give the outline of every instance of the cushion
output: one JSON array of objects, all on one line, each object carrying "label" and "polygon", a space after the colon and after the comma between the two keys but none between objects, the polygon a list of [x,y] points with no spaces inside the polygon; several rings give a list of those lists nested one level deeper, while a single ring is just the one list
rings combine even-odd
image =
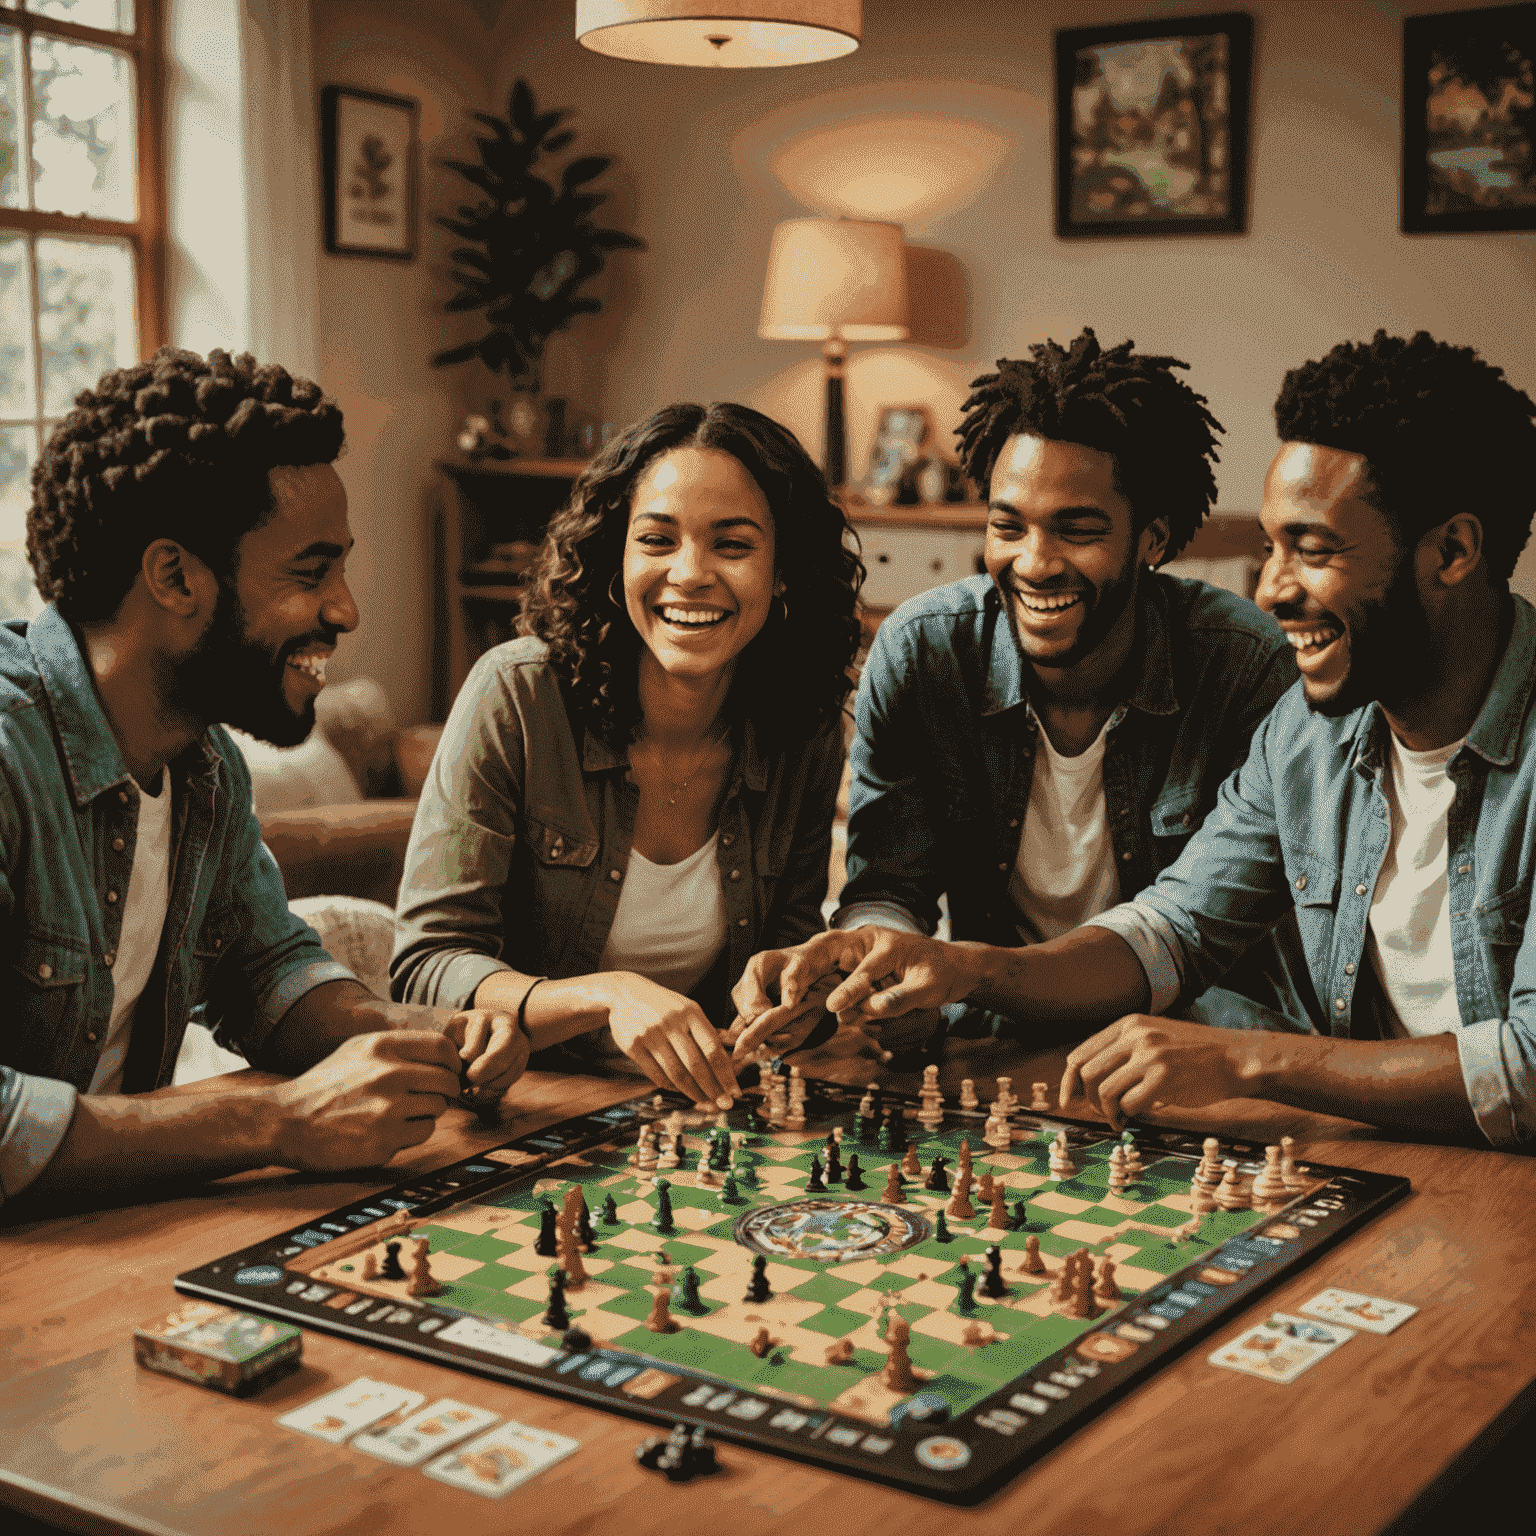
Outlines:
[{"label": "cushion", "polygon": [[360,803],[364,796],[345,759],[318,728],[303,743],[293,748],[279,748],[233,729],[229,732],[242,752],[251,774],[253,804],[258,820],[272,813],[336,804]]},{"label": "cushion", "polygon": [[327,685],[318,696],[315,705],[317,729],[341,754],[365,797],[398,794],[393,743],[398,728],[382,687],[370,677],[362,677]]}]

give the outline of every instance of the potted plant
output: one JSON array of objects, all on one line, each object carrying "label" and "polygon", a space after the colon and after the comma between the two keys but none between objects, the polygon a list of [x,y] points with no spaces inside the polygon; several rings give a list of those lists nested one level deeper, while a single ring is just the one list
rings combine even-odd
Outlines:
[{"label": "potted plant", "polygon": [[503,458],[513,451],[494,440],[510,438],[523,451],[538,446],[538,401],[547,339],[581,315],[600,312],[601,301],[579,290],[604,267],[609,251],[644,249],[644,243],[629,233],[597,226],[591,215],[608,197],[590,185],[612,165],[611,157],[594,155],[569,159],[554,182],[534,169],[540,160],[567,149],[576,135],[563,126],[568,111],[537,112],[530,86],[520,79],[513,87],[506,120],[480,111],[471,115],[491,132],[475,139],[480,161],[443,161],[480,192],[477,201],[460,205],[453,216],[438,216],[437,223],[467,242],[450,252],[457,291],[446,303],[448,313],[481,312],[487,328],[479,338],[441,351],[430,360],[439,367],[478,358],[495,374],[505,374],[515,394],[507,423],[494,404],[489,418],[472,417],[459,441],[464,450]]}]

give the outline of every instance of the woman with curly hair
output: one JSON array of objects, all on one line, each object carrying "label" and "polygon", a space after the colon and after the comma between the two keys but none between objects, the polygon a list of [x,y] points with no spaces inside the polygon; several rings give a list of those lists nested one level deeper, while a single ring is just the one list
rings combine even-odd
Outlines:
[{"label": "woman with curly hair", "polygon": [[755,950],[797,942],[821,929],[835,800],[843,763],[842,715],[859,634],[855,603],[864,568],[845,542],[846,523],[820,472],[789,431],[745,406],[677,404],[660,410],[613,441],[576,481],[568,507],[553,519],[527,584],[519,637],[480,658],[454,705],[417,812],[399,898],[393,991],[397,999],[515,1011],[536,1050],[580,1038],[579,1058],[619,1051],[656,1084],[725,1107],[740,1092],[716,1028],[731,1017],[728,991]]}]

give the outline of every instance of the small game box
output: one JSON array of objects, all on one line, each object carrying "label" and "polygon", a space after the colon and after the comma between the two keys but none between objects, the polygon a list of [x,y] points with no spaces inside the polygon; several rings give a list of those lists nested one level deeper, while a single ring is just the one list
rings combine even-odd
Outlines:
[{"label": "small game box", "polygon": [[709,1434],[955,1502],[975,1502],[1320,1252],[1408,1192],[1407,1179],[1308,1162],[1300,1152],[1144,1127],[1126,1138],[1048,1111],[1021,1108],[1004,1078],[989,1112],[969,1093],[947,1105],[932,1082],[916,1097],[809,1082],[794,1072],[768,1080],[726,1117],[660,1095],[635,1099],[512,1141],[178,1276],[179,1290],[665,1425],[703,1426]]},{"label": "small game box", "polygon": [[206,1302],[188,1302],[163,1317],[134,1330],[135,1357],[144,1367],[237,1395],[245,1395],[258,1390],[300,1362],[303,1332],[297,1327]]}]

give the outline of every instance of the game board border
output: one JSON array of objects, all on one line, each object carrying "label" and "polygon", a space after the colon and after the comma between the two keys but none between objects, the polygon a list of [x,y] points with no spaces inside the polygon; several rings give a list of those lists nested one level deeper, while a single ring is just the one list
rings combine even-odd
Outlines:
[{"label": "game board border", "polygon": [[[603,1345],[576,1357],[508,1331],[488,1341],[503,1353],[495,1355],[447,1340],[418,1328],[432,1317],[471,1316],[440,1304],[414,1308],[381,1301],[355,1322],[325,1304],[338,1288],[295,1278],[286,1262],[311,1249],[407,1213],[414,1224],[443,1209],[530,1178],[556,1160],[616,1140],[641,1121],[690,1105],[675,1095],[644,1094],[516,1138],[176,1276],[176,1290],[652,1423],[701,1425],[720,1438],[958,1505],[979,1503],[1160,1368],[1240,1312],[1258,1295],[1303,1267],[1411,1191],[1407,1178],[1312,1162],[1307,1166],[1325,1182],[1266,1219],[1266,1224],[1300,1215],[1313,1223],[1272,1253],[1245,1251],[1240,1278],[1174,1319],[1146,1346],[1087,1375],[1079,1346],[1100,1329],[1090,1329],[943,1425],[907,1424],[880,1429],[833,1409],[798,1409],[770,1395],[764,1424],[730,1417],[727,1411],[755,1394],[709,1372]],[[1199,1159],[1202,1137],[1173,1127],[1136,1126],[1138,1141],[1151,1156]],[[1216,1257],[1263,1235],[1260,1229],[1227,1241],[1134,1298],[1139,1311],[1163,1300]],[[813,1115],[851,1113],[862,1090],[808,1078],[808,1109]],[[1110,1134],[1104,1124],[1053,1114],[1015,1113],[1018,1123],[1096,1142]],[[1019,1400],[1054,1374],[1078,1378],[1047,1413],[1022,1412]],[[622,1389],[637,1373],[629,1366],[654,1368],[681,1379],[652,1399],[636,1398]],[[932,1441],[961,1445],[966,1460],[943,1471],[918,1459],[920,1447]],[[1222,1157],[1263,1156],[1260,1143],[1221,1137]],[[767,1432],[787,1408],[804,1415],[807,1431]],[[884,1101],[913,1109],[918,1096],[887,1088]],[[712,1382],[719,1390],[695,1407],[680,1402]],[[949,1120],[982,1122],[985,1111],[946,1110]],[[497,1160],[497,1154],[521,1159],[515,1166]],[[849,1444],[828,1440],[835,1428]],[[1117,1311],[1105,1323],[1128,1320]]]}]

